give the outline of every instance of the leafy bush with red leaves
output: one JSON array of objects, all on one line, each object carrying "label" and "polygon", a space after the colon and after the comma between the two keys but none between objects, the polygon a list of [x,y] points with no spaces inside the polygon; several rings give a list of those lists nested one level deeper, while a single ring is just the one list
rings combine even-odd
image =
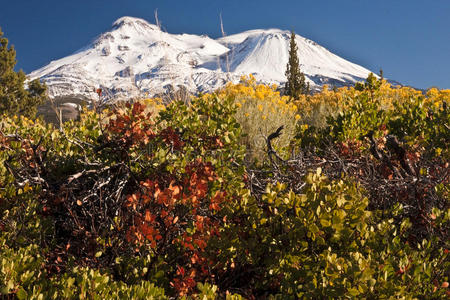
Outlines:
[{"label": "leafy bush with red leaves", "polygon": [[240,162],[244,154],[236,139],[231,140],[227,136],[239,136],[239,127],[233,117],[233,103],[216,99],[211,104],[200,98],[188,106],[182,103],[171,103],[160,116],[151,116],[144,105],[137,103],[116,109],[103,116],[90,112],[83,116],[80,123],[67,123],[62,131],[46,128],[40,132],[47,130],[38,141],[35,137],[36,130],[9,124],[6,132],[2,134],[2,146],[4,150],[7,179],[15,187],[6,200],[13,207],[19,199],[17,195],[25,185],[37,201],[36,211],[46,223],[49,233],[40,240],[41,246],[47,249],[45,266],[49,274],[65,272],[74,266],[108,269],[115,279],[131,284],[140,282],[143,277],[181,296],[196,291],[197,282],[214,282],[214,252],[209,249],[210,240],[218,238],[225,219],[222,210],[242,186],[240,178],[234,175],[244,172]]}]

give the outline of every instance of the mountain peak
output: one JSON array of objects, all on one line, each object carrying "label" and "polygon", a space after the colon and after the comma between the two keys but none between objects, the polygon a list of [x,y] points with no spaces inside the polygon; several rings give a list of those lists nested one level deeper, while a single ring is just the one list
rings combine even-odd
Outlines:
[{"label": "mountain peak", "polygon": [[136,27],[146,28],[155,30],[159,30],[159,28],[155,25],[151,24],[145,20],[140,18],[133,17],[127,16],[123,16],[115,21],[112,25],[113,28],[116,29],[122,28],[127,26]]}]

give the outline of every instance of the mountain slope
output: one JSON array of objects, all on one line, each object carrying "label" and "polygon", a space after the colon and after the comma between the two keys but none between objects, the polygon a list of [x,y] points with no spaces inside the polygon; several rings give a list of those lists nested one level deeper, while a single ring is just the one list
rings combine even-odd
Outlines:
[{"label": "mountain slope", "polygon": [[[108,98],[118,99],[165,93],[171,87],[184,86],[191,92],[216,90],[228,81],[238,81],[241,76],[252,73],[259,82],[282,84],[286,81],[284,73],[288,58],[290,32],[276,29],[247,31],[215,40],[204,35],[172,34],[161,31],[158,27],[138,18],[124,17],[114,22],[110,31],[102,34],[89,45],[70,56],[54,61],[28,75],[31,79],[40,78],[48,85],[50,97],[67,96],[80,96],[92,99],[96,97],[95,89],[101,87]],[[297,35],[296,39],[299,51],[300,66],[314,90],[326,83],[338,86],[351,84],[366,77],[370,71],[339,57],[312,41]]]}]

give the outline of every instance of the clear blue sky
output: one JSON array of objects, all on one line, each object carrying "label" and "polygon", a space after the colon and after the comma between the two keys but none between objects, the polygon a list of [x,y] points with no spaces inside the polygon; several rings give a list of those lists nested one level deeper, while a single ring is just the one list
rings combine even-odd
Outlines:
[{"label": "clear blue sky", "polygon": [[267,28],[294,29],[296,33],[313,40],[344,58],[377,72],[382,68],[385,76],[405,84],[421,88],[433,86],[450,89],[450,0],[339,0],[294,0],[290,1],[274,0],[197,0],[174,1],[170,0],[80,0],[76,1],[62,0],[1,0],[0,11],[0,27],[17,51],[18,67],[29,73],[53,60],[70,54],[89,43],[99,34],[109,29],[113,21],[125,15],[143,18],[154,23],[154,10],[158,9],[159,18],[165,30],[171,33],[183,33],[206,34],[214,38],[220,36],[219,16],[221,12],[226,33],[231,34],[250,29]]}]

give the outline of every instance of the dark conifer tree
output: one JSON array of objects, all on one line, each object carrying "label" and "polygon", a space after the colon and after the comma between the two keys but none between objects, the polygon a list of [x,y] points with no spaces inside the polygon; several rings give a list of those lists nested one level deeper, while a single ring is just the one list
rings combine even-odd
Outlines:
[{"label": "dark conifer tree", "polygon": [[298,48],[296,44],[294,31],[291,31],[290,47],[289,52],[289,60],[287,65],[285,74],[287,78],[287,81],[285,87],[285,93],[293,99],[298,99],[301,94],[309,94],[309,82],[307,85],[304,74],[300,69],[299,59],[297,53]]},{"label": "dark conifer tree", "polygon": [[38,105],[44,102],[46,93],[46,87],[39,82],[39,80],[34,80],[28,83],[28,88],[26,89],[24,84],[26,80],[26,74],[21,70],[15,73],[14,68],[16,61],[16,53],[13,46],[8,47],[8,39],[3,37],[3,33],[0,28],[0,114],[15,115],[19,114],[29,117],[34,117],[36,113]]}]

